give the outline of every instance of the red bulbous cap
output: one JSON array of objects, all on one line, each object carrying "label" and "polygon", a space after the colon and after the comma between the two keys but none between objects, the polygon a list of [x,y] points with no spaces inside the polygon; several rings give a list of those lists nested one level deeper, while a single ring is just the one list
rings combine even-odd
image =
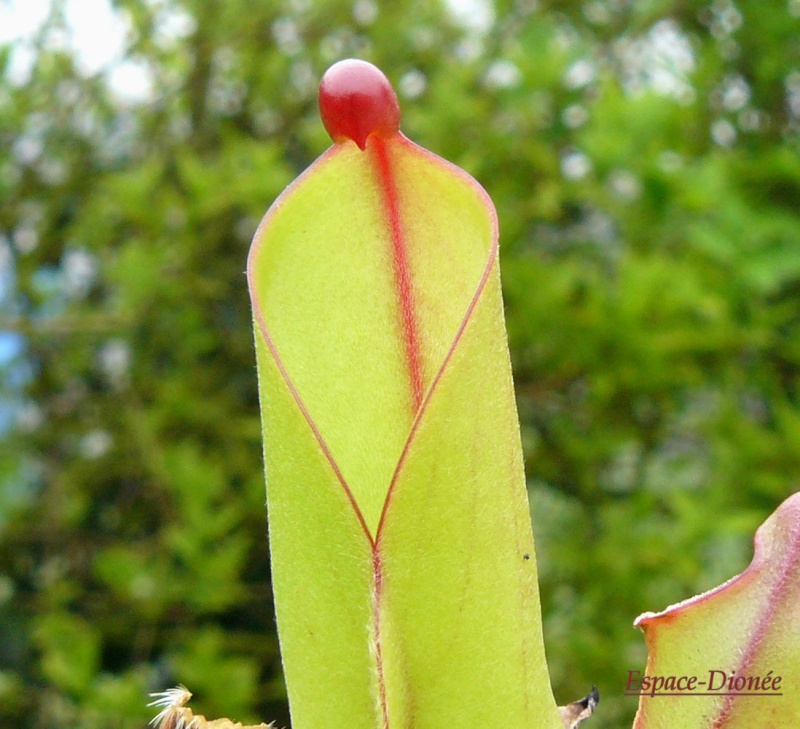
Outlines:
[{"label": "red bulbous cap", "polygon": [[327,70],[321,81],[319,91],[319,104],[322,121],[332,140],[338,144],[351,139],[364,151],[369,135],[374,134],[384,137],[395,135],[399,130],[400,114],[399,104],[395,92],[387,78],[376,66],[363,60],[347,59],[336,63]]}]

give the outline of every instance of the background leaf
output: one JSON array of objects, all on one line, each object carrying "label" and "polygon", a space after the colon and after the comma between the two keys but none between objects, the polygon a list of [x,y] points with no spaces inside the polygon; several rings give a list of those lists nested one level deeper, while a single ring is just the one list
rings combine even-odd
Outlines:
[{"label": "background leaf", "polygon": [[[743,573],[715,589],[656,613],[646,613],[637,618],[636,625],[644,630],[648,647],[648,663],[643,675],[668,677],[697,676],[697,692],[717,692],[717,696],[683,697],[642,696],[634,727],[638,729],[679,726],[752,729],[795,726],[800,719],[800,702],[797,691],[800,656],[797,615],[800,602],[800,494],[796,494],[784,502],[756,533],[754,559]],[[760,697],[728,695],[732,692],[768,694]]]}]

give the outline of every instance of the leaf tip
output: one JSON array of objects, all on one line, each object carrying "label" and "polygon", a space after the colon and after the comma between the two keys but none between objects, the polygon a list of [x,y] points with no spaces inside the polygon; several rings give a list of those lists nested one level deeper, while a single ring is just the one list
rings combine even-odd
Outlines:
[{"label": "leaf tip", "polygon": [[754,540],[754,553],[750,565],[741,573],[712,589],[671,605],[659,612],[644,612],[635,619],[634,626],[646,632],[653,624],[666,625],[677,620],[690,608],[720,597],[736,584],[742,585],[756,581],[759,575],[781,574],[782,576],[772,589],[779,589],[800,576],[800,491],[788,497],[764,523],[757,529]]},{"label": "leaf tip", "polygon": [[400,113],[398,100],[392,85],[380,69],[368,62],[356,59],[345,59],[334,64],[327,70],[321,81],[319,91],[319,106],[323,124],[334,142],[339,144],[351,139],[364,151],[369,136],[373,134],[386,137],[394,135],[399,131]]}]

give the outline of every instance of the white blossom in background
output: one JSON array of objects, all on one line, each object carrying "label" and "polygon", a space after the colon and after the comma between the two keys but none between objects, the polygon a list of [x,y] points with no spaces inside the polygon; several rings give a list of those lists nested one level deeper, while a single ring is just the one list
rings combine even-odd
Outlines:
[{"label": "white blossom in background", "polygon": [[572,89],[578,89],[586,86],[592,82],[596,77],[597,70],[595,64],[590,59],[579,59],[572,64],[567,70],[564,77],[564,83],[567,88]]},{"label": "white blossom in background", "polygon": [[60,160],[53,158],[49,158],[45,157],[40,160],[37,168],[39,176],[43,183],[50,186],[58,186],[66,180],[68,170],[65,164]]},{"label": "white blossom in background", "polygon": [[84,249],[78,248],[71,248],[64,252],[61,263],[62,273],[62,286],[65,295],[70,298],[83,298],[89,293],[98,273],[98,265],[95,256]]},{"label": "white blossom in background", "polygon": [[504,59],[500,59],[492,62],[487,69],[484,75],[484,82],[485,86],[491,89],[499,89],[510,88],[518,85],[522,79],[522,74],[518,67],[511,61]]},{"label": "white blossom in background", "polygon": [[589,117],[588,110],[583,106],[579,104],[572,104],[564,109],[561,114],[562,121],[565,126],[572,129],[580,127],[588,121]]},{"label": "white blossom in background", "polygon": [[594,0],[583,5],[583,14],[590,23],[597,25],[606,25],[613,19],[612,10],[607,2],[603,0]]},{"label": "white blossom in background", "polygon": [[196,30],[196,20],[181,7],[167,4],[162,2],[158,9],[154,26],[154,42],[164,50],[173,47],[176,42],[191,35]]},{"label": "white blossom in background", "polygon": [[438,47],[440,40],[440,34],[437,29],[429,25],[421,25],[414,28],[410,36],[410,47],[417,52],[422,53]]},{"label": "white blossom in background", "polygon": [[106,75],[107,82],[116,100],[122,103],[137,103],[146,101],[153,97],[153,74],[145,62],[131,59],[127,59],[119,62],[109,69]]},{"label": "white blossom in background", "polygon": [[751,96],[751,87],[741,75],[735,74],[726,77],[714,95],[718,97],[720,105],[726,110],[730,112],[739,111],[749,103]]},{"label": "white blossom in background", "polygon": [[36,33],[46,20],[51,6],[51,0],[6,0],[0,3],[0,45],[13,44],[6,66],[4,77],[12,86],[21,86],[27,83],[30,77],[36,57],[33,40]]},{"label": "white blossom in background", "polygon": [[493,25],[495,18],[493,3],[489,0],[446,0],[445,7],[455,22],[465,29],[480,35],[485,35]]},{"label": "white blossom in background", "polygon": [[129,346],[123,339],[112,339],[104,344],[98,352],[98,361],[100,369],[111,385],[118,388],[124,386],[127,382],[132,359],[131,351]]},{"label": "white blossom in background", "polygon": [[615,42],[614,51],[621,69],[623,86],[630,93],[636,93],[648,90],[674,98],[685,103],[694,100],[694,91],[688,77],[695,68],[695,58],[689,39],[673,19],[658,21],[643,37],[624,37]]},{"label": "white blossom in background", "polygon": [[724,147],[729,147],[736,143],[737,137],[737,131],[731,122],[726,119],[719,119],[711,125],[711,136],[715,143]]},{"label": "white blossom in background", "polygon": [[281,52],[289,56],[297,55],[303,49],[303,44],[302,39],[298,25],[294,19],[290,17],[284,16],[279,18],[272,24],[271,29],[272,36]]},{"label": "white blossom in background", "polygon": [[563,176],[568,180],[577,181],[587,176],[592,171],[592,163],[590,159],[586,154],[576,151],[572,151],[564,155],[561,160],[561,171]]},{"label": "white blossom in background", "polygon": [[310,62],[304,60],[293,63],[290,68],[289,75],[292,87],[297,91],[302,98],[314,98],[317,92],[319,82],[314,68]]},{"label": "white blossom in background", "polygon": [[95,460],[105,455],[110,449],[113,444],[113,439],[109,431],[98,429],[88,433],[81,438],[79,445],[79,450],[82,456],[88,460]]},{"label": "white blossom in background", "polygon": [[708,27],[713,37],[719,41],[724,41],[742,26],[743,17],[733,0],[716,0],[703,8],[698,13],[699,20]]},{"label": "white blossom in background", "polygon": [[800,118],[800,71],[795,70],[788,74],[785,80],[785,85],[787,96],[787,104],[790,115],[796,118]]},{"label": "white blossom in background", "polygon": [[483,52],[483,45],[479,39],[473,36],[468,36],[460,40],[456,45],[454,49],[454,55],[457,60],[464,64],[468,64],[478,60]]},{"label": "white blossom in background", "polygon": [[576,226],[575,232],[581,237],[601,245],[605,248],[610,244],[618,240],[615,224],[611,216],[599,209],[589,209],[585,215],[584,220]]},{"label": "white blossom in background", "polygon": [[427,86],[427,78],[421,71],[414,69],[404,74],[400,79],[398,85],[398,89],[401,96],[407,99],[413,99],[417,98],[423,94]]},{"label": "white blossom in background", "polygon": [[21,254],[25,255],[33,252],[38,247],[39,241],[39,233],[33,225],[25,223],[16,228],[12,237],[15,249]]},{"label": "white blossom in background", "polygon": [[[87,77],[102,74],[110,89],[120,102],[141,102],[152,98],[153,77],[148,67],[140,60],[126,57],[127,47],[133,36],[133,30],[125,14],[116,9],[111,0],[66,0],[62,5],[65,28],[51,27],[44,38],[44,46],[50,50],[62,50],[70,53],[75,60],[79,72]],[[5,71],[5,79],[13,85],[20,86],[28,82],[36,57],[34,40],[46,22],[53,7],[53,0],[3,0],[0,4],[0,44],[13,44]],[[192,21],[188,14],[178,9],[163,7],[157,15],[157,40],[165,45],[192,32]]]},{"label": "white blossom in background", "polygon": [[377,3],[372,0],[358,0],[354,3],[352,12],[353,18],[358,25],[365,26],[371,25],[377,18],[379,14],[379,8]]},{"label": "white blossom in background", "polygon": [[311,9],[313,0],[289,0],[288,5],[289,13],[295,15],[304,15]]},{"label": "white blossom in background", "polygon": [[632,202],[636,200],[641,196],[642,190],[642,184],[638,176],[629,170],[621,169],[615,169],[609,174],[608,183],[609,187],[614,195],[625,202]]},{"label": "white blossom in background", "polygon": [[265,136],[276,134],[281,126],[282,118],[279,112],[275,109],[267,105],[258,108],[254,113],[254,121],[255,127],[258,133]]},{"label": "white blossom in background", "polygon": [[52,6],[51,0],[4,0],[0,5],[0,44],[8,44],[20,40],[30,39],[44,23]]},{"label": "white blossom in background", "polygon": [[0,233],[0,303],[10,295],[11,286],[14,279],[14,266],[13,255],[10,242],[7,236]]},{"label": "white blossom in background", "polygon": [[27,132],[16,138],[12,144],[11,150],[13,158],[19,165],[28,166],[36,162],[41,156],[44,150],[44,145],[41,136]]},{"label": "white blossom in background", "polygon": [[127,38],[130,33],[130,27],[122,15],[116,11],[109,0],[67,0],[64,9],[64,15],[69,32],[69,44],[74,53],[75,62],[83,75],[89,76],[99,73],[115,62],[123,58]]}]

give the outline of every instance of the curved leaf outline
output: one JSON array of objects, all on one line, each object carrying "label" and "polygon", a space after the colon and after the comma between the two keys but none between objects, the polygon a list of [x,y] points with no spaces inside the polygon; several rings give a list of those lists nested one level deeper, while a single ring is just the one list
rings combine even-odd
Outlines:
[{"label": "curved leaf outline", "polygon": [[344,150],[352,148],[351,144],[331,146],[317,161],[295,180],[276,200],[260,223],[248,256],[247,274],[254,317],[258,329],[295,401],[351,504],[355,514],[371,546],[377,544],[392,493],[395,489],[399,474],[429,403],[464,331],[497,261],[499,236],[496,212],[489,196],[481,186],[461,169],[398,134],[394,139],[386,140],[370,137],[368,148],[378,151],[382,145],[399,144],[409,151],[428,159],[434,164],[444,167],[472,187],[481,200],[490,217],[491,231],[491,242],[482,273],[445,355],[434,376],[430,385],[421,396],[388,486],[377,528],[374,535],[368,526],[359,504],[332,451],[296,385],[271,334],[257,295],[256,273],[263,237],[263,231],[270,225],[272,217],[317,169]]},{"label": "curved leaf outline", "polygon": [[[706,685],[697,684],[695,696],[642,696],[633,729],[671,729],[675,727],[690,727],[698,729],[780,729],[800,726],[800,492],[785,500],[755,534],[753,559],[745,571],[716,588],[672,606],[659,613],[645,613],[636,619],[635,625],[644,631],[648,648],[647,677],[695,676]],[[720,689],[724,674],[727,680],[724,689]]]}]

